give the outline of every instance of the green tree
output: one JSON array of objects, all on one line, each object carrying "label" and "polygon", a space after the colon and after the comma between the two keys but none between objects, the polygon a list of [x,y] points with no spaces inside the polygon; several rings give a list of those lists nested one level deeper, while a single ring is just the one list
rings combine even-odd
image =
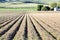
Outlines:
[{"label": "green tree", "polygon": [[58,8],[60,8],[60,3],[56,4],[58,5]]},{"label": "green tree", "polygon": [[37,10],[40,11],[42,10],[40,9],[44,6],[42,5],[37,5]]},{"label": "green tree", "polygon": [[52,3],[49,5],[53,8],[57,7],[57,3]]},{"label": "green tree", "polygon": [[50,7],[46,6],[44,6],[44,8],[43,6],[41,10],[44,11],[49,11],[50,9]]}]

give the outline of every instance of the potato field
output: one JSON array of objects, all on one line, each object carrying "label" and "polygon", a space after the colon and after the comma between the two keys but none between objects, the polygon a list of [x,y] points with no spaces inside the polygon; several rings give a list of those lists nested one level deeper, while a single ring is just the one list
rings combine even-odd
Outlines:
[{"label": "potato field", "polygon": [[0,40],[60,40],[60,12],[22,12],[20,13],[6,13],[4,14],[0,13]]}]

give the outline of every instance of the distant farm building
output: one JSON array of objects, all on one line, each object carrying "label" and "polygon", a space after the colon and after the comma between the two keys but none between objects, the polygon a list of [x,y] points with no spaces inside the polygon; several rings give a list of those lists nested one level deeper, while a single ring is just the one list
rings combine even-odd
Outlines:
[{"label": "distant farm building", "polygon": [[55,6],[54,11],[60,11],[60,8],[56,7]]}]

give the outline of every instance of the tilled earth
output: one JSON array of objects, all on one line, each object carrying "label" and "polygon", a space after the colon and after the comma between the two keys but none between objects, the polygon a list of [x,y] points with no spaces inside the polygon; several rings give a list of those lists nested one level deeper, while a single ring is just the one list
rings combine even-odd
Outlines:
[{"label": "tilled earth", "polygon": [[36,14],[32,13],[26,13],[24,14],[0,14],[0,40],[60,40],[60,14],[58,13],[34,13]]}]

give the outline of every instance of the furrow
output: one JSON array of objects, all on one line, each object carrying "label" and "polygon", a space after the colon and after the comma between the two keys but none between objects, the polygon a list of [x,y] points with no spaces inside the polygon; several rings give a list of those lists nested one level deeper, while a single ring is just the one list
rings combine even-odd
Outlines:
[{"label": "furrow", "polygon": [[[46,21],[41,20],[39,17],[38,17],[36,20],[38,19],[38,22],[44,25],[42,25],[46,30],[49,31],[53,36],[55,36],[55,38],[58,40],[60,39],[60,32],[59,31],[51,27],[55,27],[55,26],[50,26],[49,23],[47,24]],[[36,17],[35,17],[36,18]],[[39,19],[38,18],[39,18]]]},{"label": "furrow", "polygon": [[26,23],[26,14],[25,16],[20,26],[20,27],[13,40],[25,40],[24,37],[25,39],[24,34],[25,36],[24,31],[26,25],[25,21]]},{"label": "furrow", "polygon": [[57,25],[55,22],[54,24],[54,20],[53,22],[50,18],[46,21],[47,18],[46,17],[42,18],[43,17],[39,18],[42,20],[40,21],[45,21],[45,25],[46,24],[52,28],[60,33],[60,25]]},{"label": "furrow", "polygon": [[33,22],[36,27],[36,28],[41,36],[43,40],[56,40],[56,38],[50,33],[40,24],[34,19],[32,19],[34,18],[30,16]]},{"label": "furrow", "polygon": [[6,22],[4,22],[4,23],[0,25],[0,28],[4,27],[6,25],[16,19],[17,17],[13,18],[12,18]]},{"label": "furrow", "polygon": [[0,19],[0,24],[2,24],[14,18],[13,17],[12,15],[8,15],[10,16],[4,16],[6,17],[3,16],[1,21]]},{"label": "furrow", "polygon": [[9,31],[4,34],[0,39],[3,40],[13,40],[13,39],[15,35],[19,29],[21,23],[24,17],[23,15],[12,27]]},{"label": "furrow", "polygon": [[28,40],[43,40],[41,39],[40,39],[39,35],[34,25],[28,15],[27,18],[28,22],[27,20],[28,28]]},{"label": "furrow", "polygon": [[28,32],[27,28],[28,30],[27,23],[27,15],[25,14],[26,15],[26,19],[25,24],[26,22],[24,32],[24,40],[27,40],[28,38],[27,34],[28,36]]},{"label": "furrow", "polygon": [[22,17],[20,16],[8,24],[4,26],[4,27],[0,29],[0,37],[8,31],[19,19],[20,18]]}]

